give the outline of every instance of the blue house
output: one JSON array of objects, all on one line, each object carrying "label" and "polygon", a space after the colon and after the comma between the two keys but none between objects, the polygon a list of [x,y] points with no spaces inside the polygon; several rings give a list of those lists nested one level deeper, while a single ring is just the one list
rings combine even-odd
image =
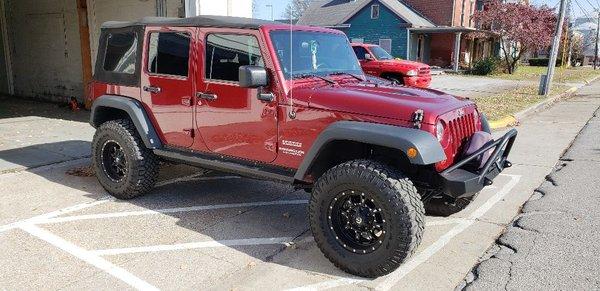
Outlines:
[{"label": "blue house", "polygon": [[397,0],[313,0],[297,23],[301,25],[311,25],[338,29],[344,32],[352,42],[378,44],[394,56],[405,59],[415,59],[417,45],[409,43],[418,41],[410,33],[410,28],[423,28],[436,27],[433,23],[405,4]]}]

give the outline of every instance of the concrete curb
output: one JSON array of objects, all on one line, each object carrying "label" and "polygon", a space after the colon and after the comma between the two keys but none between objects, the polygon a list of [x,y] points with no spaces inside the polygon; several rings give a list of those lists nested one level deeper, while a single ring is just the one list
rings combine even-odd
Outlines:
[{"label": "concrete curb", "polygon": [[521,120],[530,115],[541,110],[550,106],[559,101],[570,97],[582,87],[588,85],[596,80],[600,79],[600,75],[589,80],[585,80],[583,85],[579,86],[575,86],[570,88],[564,92],[546,99],[512,115],[506,116],[498,120],[490,121],[489,123],[491,129],[498,129],[517,125]]}]

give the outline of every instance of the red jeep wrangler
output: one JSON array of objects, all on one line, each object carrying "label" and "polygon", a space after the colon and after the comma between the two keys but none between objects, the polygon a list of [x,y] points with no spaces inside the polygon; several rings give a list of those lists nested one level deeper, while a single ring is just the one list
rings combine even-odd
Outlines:
[{"label": "red jeep wrangler", "polygon": [[417,62],[405,60],[400,60],[396,59],[378,45],[358,43],[351,43],[352,47],[365,73],[390,80],[408,86],[423,88],[428,88],[431,83],[431,71],[429,66],[425,64]]},{"label": "red jeep wrangler", "polygon": [[136,22],[108,22],[103,25],[91,94],[93,101],[90,123],[97,129],[92,143],[92,159],[99,183],[116,198],[129,199],[148,192],[155,184],[160,160],[189,164],[250,177],[288,183],[312,193],[309,208],[310,225],[316,242],[327,258],[343,270],[360,276],[375,277],[391,272],[410,257],[420,243],[424,229],[424,205],[436,198],[448,199],[450,208],[453,201],[471,197],[494,179],[509,164],[507,157],[516,136],[514,129],[498,140],[491,139],[485,118],[470,101],[435,91],[404,87],[380,79],[366,78],[346,36],[337,30],[280,24],[250,19],[211,16],[182,19],[146,18]]}]

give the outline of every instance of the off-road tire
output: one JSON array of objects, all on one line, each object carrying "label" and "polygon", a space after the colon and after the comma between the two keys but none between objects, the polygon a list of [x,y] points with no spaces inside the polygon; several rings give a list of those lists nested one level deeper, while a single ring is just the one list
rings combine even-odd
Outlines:
[{"label": "off-road tire", "polygon": [[[92,144],[92,161],[96,176],[103,187],[107,191],[113,196],[119,199],[131,199],[146,193],[153,188],[158,176],[159,164],[159,160],[151,150],[147,149],[141,140],[133,123],[127,119],[119,119],[105,122],[97,128]],[[109,141],[114,141],[122,148],[126,162],[126,171],[123,179],[116,181],[110,178],[104,169],[102,163],[102,146]]]},{"label": "off-road tire", "polygon": [[[316,183],[312,194],[309,209],[309,216],[312,233],[318,246],[327,258],[337,267],[348,273],[364,277],[375,278],[389,273],[396,269],[412,255],[420,244],[424,230],[424,209],[420,196],[410,180],[399,171],[389,166],[379,162],[370,160],[354,160],[333,167],[320,177]],[[338,193],[349,189],[368,192],[380,208],[383,215],[388,222],[384,226],[385,232],[380,246],[375,250],[369,253],[356,253],[344,247],[330,226],[329,209],[332,202]]]}]

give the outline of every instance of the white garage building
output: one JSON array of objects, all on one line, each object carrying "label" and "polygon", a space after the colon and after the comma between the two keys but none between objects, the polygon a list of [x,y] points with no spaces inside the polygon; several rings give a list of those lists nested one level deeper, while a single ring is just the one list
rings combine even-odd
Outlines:
[{"label": "white garage building", "polygon": [[71,97],[75,97],[83,102],[84,86],[91,77],[93,65],[97,49],[99,32],[102,23],[109,20],[134,20],[146,16],[156,16],[179,17],[199,15],[224,15],[244,17],[252,17],[252,0],[0,0],[0,94],[5,94],[59,101],[64,101]]}]

